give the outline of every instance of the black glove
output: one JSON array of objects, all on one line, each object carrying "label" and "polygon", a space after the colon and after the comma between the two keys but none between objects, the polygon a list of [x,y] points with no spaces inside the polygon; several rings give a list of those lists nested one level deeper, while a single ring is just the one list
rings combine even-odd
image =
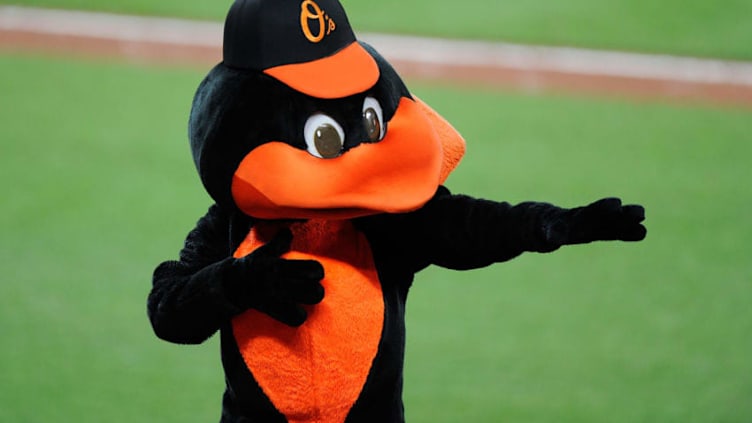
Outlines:
[{"label": "black glove", "polygon": [[546,235],[550,243],[555,246],[586,243],[602,240],[639,241],[645,238],[647,230],[641,223],[645,218],[644,208],[639,205],[623,205],[619,198],[605,198],[586,206],[563,211],[556,216],[548,226]]},{"label": "black glove", "polygon": [[307,319],[307,314],[300,304],[311,305],[321,302],[324,296],[324,289],[320,282],[324,276],[323,266],[315,260],[290,260],[279,257],[289,250],[293,234],[287,229],[283,229],[269,242],[248,255],[233,262],[233,278],[229,291],[233,301],[243,307],[256,309],[283,323],[292,326],[300,326]]}]

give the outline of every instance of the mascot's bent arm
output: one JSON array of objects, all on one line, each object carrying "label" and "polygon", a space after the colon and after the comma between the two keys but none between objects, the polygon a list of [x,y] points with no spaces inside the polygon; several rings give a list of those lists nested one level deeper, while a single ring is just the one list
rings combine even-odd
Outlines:
[{"label": "mascot's bent arm", "polygon": [[154,331],[160,338],[174,343],[189,344],[201,344],[235,316],[251,308],[257,309],[290,326],[299,326],[306,320],[306,313],[300,305],[318,304],[323,299],[324,291],[320,283],[324,275],[323,266],[314,260],[287,260],[279,257],[289,249],[292,235],[288,230],[284,230],[265,246],[242,258],[235,258],[232,253],[251,227],[251,219],[237,212],[228,213],[216,204],[208,212],[188,235],[178,261],[165,261],[157,267],[153,276],[153,285],[147,304],[148,314]]},{"label": "mascot's bent arm", "polygon": [[229,217],[215,205],[211,207],[208,213],[200,219],[195,229],[190,232],[180,253],[180,261],[165,261],[157,267],[153,275],[153,287],[148,299],[148,314],[155,332],[161,338],[171,342],[191,344],[201,343],[217,331],[221,325],[241,310],[229,300],[226,287],[232,271],[233,258],[228,255],[229,243]]}]

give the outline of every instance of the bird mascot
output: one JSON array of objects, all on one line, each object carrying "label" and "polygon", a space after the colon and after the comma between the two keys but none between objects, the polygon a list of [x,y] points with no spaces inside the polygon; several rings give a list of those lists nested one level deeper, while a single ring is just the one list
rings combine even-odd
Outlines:
[{"label": "bird mascot", "polygon": [[338,0],[236,0],[229,10],[224,27],[223,60],[210,71],[196,91],[189,120],[190,148],[202,183],[214,202],[188,236],[177,260],[162,262],[154,272],[147,313],[157,336],[172,343],[199,344],[219,331],[225,382],[221,422],[404,422],[402,398],[406,299],[416,273],[432,264],[455,270],[474,269],[509,260],[525,252],[551,252],[564,245],[604,240],[639,241],[646,236],[643,207],[608,198],[571,210],[538,201],[514,205],[451,193],[443,184],[464,154],[465,142],[454,128],[408,89],[390,64],[372,47],[356,39]]}]

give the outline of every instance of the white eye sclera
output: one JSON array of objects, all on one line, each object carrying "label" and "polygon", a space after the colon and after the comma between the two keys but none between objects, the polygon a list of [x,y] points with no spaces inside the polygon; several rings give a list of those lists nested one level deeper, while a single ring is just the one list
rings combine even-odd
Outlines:
[{"label": "white eye sclera", "polygon": [[363,107],[363,120],[367,136],[369,142],[376,142],[382,140],[386,132],[386,126],[383,119],[383,111],[378,101],[372,97],[367,97],[364,102]]},{"label": "white eye sclera", "polygon": [[344,130],[334,119],[324,114],[318,113],[309,117],[304,126],[304,135],[307,146],[307,151],[311,154],[316,157],[327,159],[337,157],[342,154],[345,138]]}]

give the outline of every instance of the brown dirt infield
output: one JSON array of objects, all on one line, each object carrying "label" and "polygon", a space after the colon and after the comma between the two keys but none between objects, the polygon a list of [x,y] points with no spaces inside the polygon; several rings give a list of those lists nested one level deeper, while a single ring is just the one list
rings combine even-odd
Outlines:
[{"label": "brown dirt infield", "polygon": [[[693,59],[656,57],[605,52],[600,57],[598,52],[516,46],[509,48],[487,45],[476,53],[477,60],[470,56],[475,45],[447,40],[414,39],[366,34],[362,36],[384,54],[405,78],[446,82],[485,87],[493,87],[530,92],[561,92],[686,103],[704,103],[752,108],[752,63],[727,62]],[[10,7],[0,7],[0,51],[41,53],[46,55],[166,65],[190,66],[205,69],[221,60],[221,25],[217,23],[165,20],[168,25],[156,18],[117,17],[113,15],[78,12],[60,12]],[[601,73],[596,67],[589,69],[589,63],[603,62],[613,57],[626,62],[645,61],[636,71],[621,71],[618,62]],[[101,22],[102,28],[88,28],[83,23],[77,26],[75,19]],[[430,55],[404,53],[413,41],[423,52],[428,51]],[[173,34],[165,35],[153,29],[171,27]],[[129,18],[135,22],[136,28],[129,30]],[[453,61],[452,55],[463,56]],[[56,26],[56,22],[68,20]],[[709,69],[703,73],[701,67]]]}]

